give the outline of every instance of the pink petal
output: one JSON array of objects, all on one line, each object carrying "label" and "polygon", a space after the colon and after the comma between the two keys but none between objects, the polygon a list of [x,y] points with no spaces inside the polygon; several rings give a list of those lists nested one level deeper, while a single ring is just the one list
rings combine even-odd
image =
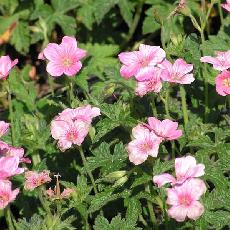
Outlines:
[{"label": "pink petal", "polygon": [[197,220],[204,212],[204,207],[200,202],[196,201],[195,200],[189,208],[188,206],[188,209],[187,214],[188,218],[195,220]]},{"label": "pink petal", "polygon": [[140,67],[137,65],[133,65],[127,66],[123,65],[120,70],[120,72],[121,76],[125,78],[126,79],[128,79],[136,74]]},{"label": "pink petal", "polygon": [[173,69],[175,73],[181,73],[179,74],[184,75],[192,71],[193,70],[193,66],[192,64],[188,64],[182,59],[178,59],[174,62],[173,67]]},{"label": "pink petal", "polygon": [[154,74],[153,71],[154,73],[154,68],[152,67],[143,67],[145,68],[140,68],[140,70],[135,74],[135,78],[139,81],[147,81],[152,79],[150,78],[152,78]]},{"label": "pink petal", "polygon": [[62,67],[59,63],[50,61],[47,65],[46,69],[48,73],[52,76],[57,77],[63,75],[64,71],[63,65]]},{"label": "pink petal", "polygon": [[175,183],[176,180],[175,179],[172,175],[167,173],[162,173],[164,174],[154,176],[153,178],[153,182],[156,184],[157,184],[158,187],[161,187],[167,183]]},{"label": "pink petal", "polygon": [[72,65],[70,66],[72,67],[66,68],[64,70],[64,74],[66,74],[68,76],[73,76],[78,72],[79,72],[82,66],[81,62],[79,61],[77,62],[76,62]]},{"label": "pink petal", "polygon": [[[167,190],[167,198],[166,203],[170,205],[174,205],[176,206],[180,205],[179,196],[179,195],[176,189],[172,188],[168,189]],[[175,178],[174,179],[175,181]]]},{"label": "pink petal", "polygon": [[140,52],[136,51],[132,51],[134,52],[123,52],[118,55],[119,60],[125,65],[128,66],[132,65],[133,66],[138,65],[139,61],[138,54]]},{"label": "pink petal", "polygon": [[200,179],[194,178],[190,179],[192,180],[188,180],[183,184],[187,192],[192,196],[194,200],[199,200],[201,196],[205,193],[207,188],[206,187],[205,183]]},{"label": "pink petal", "polygon": [[58,44],[54,43],[49,43],[45,49],[44,49],[43,53],[46,58],[51,61],[55,62],[59,59],[60,55],[60,49]]},{"label": "pink petal", "polygon": [[187,215],[187,208],[186,208],[182,206],[175,206],[171,207],[168,211],[168,215],[172,218],[179,222],[183,222],[185,219]]}]

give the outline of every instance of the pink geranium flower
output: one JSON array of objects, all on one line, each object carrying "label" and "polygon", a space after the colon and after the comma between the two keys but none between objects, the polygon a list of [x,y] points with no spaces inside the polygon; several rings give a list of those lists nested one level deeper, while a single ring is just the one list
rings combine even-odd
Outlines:
[{"label": "pink geranium flower", "polygon": [[60,113],[59,112],[59,117],[58,115],[57,119],[66,120],[70,119],[70,120],[74,121],[79,120],[89,124],[91,124],[93,118],[94,118],[100,115],[100,109],[96,107],[91,107],[91,105],[86,105],[88,106],[83,106],[73,109],[66,109]]},{"label": "pink geranium flower", "polygon": [[10,71],[13,67],[14,66],[18,63],[18,59],[16,59],[12,61],[9,56],[1,56],[0,59],[0,81],[1,79],[5,80],[9,74]]},{"label": "pink geranium flower", "polygon": [[230,50],[226,52],[222,52],[218,51],[216,53],[217,56],[215,57],[207,56],[201,57],[200,61],[203,62],[212,64],[214,69],[221,71],[222,71],[226,70],[230,68]]},{"label": "pink geranium flower", "polygon": [[182,130],[179,130],[178,127],[178,123],[176,122],[174,122],[168,119],[161,121],[154,117],[149,117],[148,120],[148,124],[145,124],[145,126],[155,133],[158,136],[163,140],[173,140],[177,139],[182,136]]},{"label": "pink geranium flower", "polygon": [[216,90],[219,95],[224,96],[229,95],[230,93],[230,71],[223,71],[221,74],[217,75],[216,79],[215,80],[216,86]]},{"label": "pink geranium flower", "polygon": [[51,131],[52,137],[56,140],[58,140],[58,146],[62,152],[70,148],[74,144],[80,146],[84,140],[87,135],[89,130],[89,126],[87,123],[80,121],[72,121],[58,120],[56,119],[52,121],[51,126]]},{"label": "pink geranium flower", "polygon": [[20,174],[24,172],[24,168],[19,168],[19,165],[20,161],[19,157],[15,156],[8,156],[4,157],[0,157],[0,180],[3,180],[13,176],[16,175]]},{"label": "pink geranium flower", "polygon": [[171,64],[168,60],[164,60],[161,64],[157,65],[162,69],[162,73],[161,76],[162,80],[174,83],[185,84],[189,84],[195,80],[192,73],[190,72],[193,70],[193,66],[192,64],[188,64],[182,59],[178,59],[173,63],[175,64]]},{"label": "pink geranium flower", "polygon": [[167,195],[168,197],[166,203],[172,206],[168,211],[169,216],[172,218],[176,219],[176,221],[180,222],[184,221],[187,216],[190,219],[195,220],[199,218],[203,213],[204,209],[203,205],[199,202],[200,197],[206,192],[206,188],[205,184],[202,180],[198,179],[192,179],[185,182],[182,185],[178,185],[173,188],[167,190]]},{"label": "pink geranium flower", "polygon": [[160,78],[161,72],[159,69],[155,68],[152,69],[152,74],[149,80],[143,81],[139,81],[137,82],[137,86],[135,91],[136,95],[141,96],[141,97],[145,95],[150,92],[152,92],[159,93],[162,87],[161,76]]},{"label": "pink geranium flower", "polygon": [[226,0],[226,3],[220,5],[223,7],[223,8],[229,12],[230,12],[230,0]]},{"label": "pink geranium flower", "polygon": [[46,70],[52,76],[56,77],[60,76],[64,74],[68,76],[73,76],[78,72],[79,72],[82,66],[80,59],[86,56],[86,51],[77,47],[77,42],[75,38],[74,37],[64,36],[60,45],[59,45],[55,43],[49,43],[45,49],[44,50],[44,51],[39,54],[39,58],[43,60],[45,58],[49,60]]},{"label": "pink geranium flower", "polygon": [[0,121],[0,137],[4,135],[8,132],[9,126],[11,124],[4,122],[6,121]]},{"label": "pink geranium flower", "polygon": [[17,195],[18,195],[19,191],[19,189],[12,190],[12,185],[10,181],[2,180],[0,180],[0,209],[4,209],[9,203],[15,200]]},{"label": "pink geranium flower", "polygon": [[130,142],[127,147],[127,149],[129,157],[130,162],[135,163],[133,164],[138,165],[142,163],[147,159],[149,155],[153,157],[157,157],[158,153],[159,146],[161,142],[161,139],[154,134],[154,132],[152,132],[143,126],[142,125],[138,125],[132,130],[132,134],[135,139]]},{"label": "pink geranium flower", "polygon": [[175,166],[176,178],[175,178],[171,175],[167,173],[162,173],[164,174],[154,176],[153,178],[153,182],[159,186],[157,187],[161,187],[167,183],[171,183],[173,185],[178,184],[182,184],[187,180],[193,178],[202,176],[206,173],[204,173],[205,166],[202,164],[197,164],[195,158],[191,156],[187,156],[187,157],[176,158],[175,161]]},{"label": "pink geranium flower", "polygon": [[128,79],[133,76],[139,81],[142,81],[150,79],[152,74],[152,68],[153,68],[158,64],[162,62],[166,55],[164,50],[162,49],[158,46],[152,46],[148,45],[140,44],[139,49],[139,51],[127,52],[120,53],[118,56],[123,65],[120,70],[120,74],[126,79]]},{"label": "pink geranium flower", "polygon": [[15,156],[19,157],[20,161],[20,162],[27,163],[31,163],[31,160],[29,158],[25,158],[24,155],[24,149],[22,148],[14,147],[4,142],[0,141],[0,157],[5,156]]},{"label": "pink geranium flower", "polygon": [[51,179],[49,175],[50,172],[47,170],[45,170],[41,172],[40,173],[35,171],[28,171],[25,173],[25,177],[26,181],[25,180],[24,188],[27,190],[34,190],[35,188],[40,186],[46,183],[51,181]]}]

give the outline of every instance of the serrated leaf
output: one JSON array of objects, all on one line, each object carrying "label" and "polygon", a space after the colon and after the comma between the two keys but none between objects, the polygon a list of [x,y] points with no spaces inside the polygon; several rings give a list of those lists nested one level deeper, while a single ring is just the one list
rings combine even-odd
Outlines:
[{"label": "serrated leaf", "polygon": [[129,27],[131,27],[133,21],[133,17],[134,5],[133,3],[127,0],[119,0],[118,5],[120,9],[121,14],[123,18]]}]

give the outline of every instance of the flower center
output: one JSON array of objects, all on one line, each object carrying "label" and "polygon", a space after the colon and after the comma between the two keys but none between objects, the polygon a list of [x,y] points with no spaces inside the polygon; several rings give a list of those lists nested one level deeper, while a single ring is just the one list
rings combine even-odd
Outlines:
[{"label": "flower center", "polygon": [[179,201],[181,205],[189,206],[190,205],[192,201],[190,197],[186,195],[185,195],[181,197]]},{"label": "flower center", "polygon": [[150,150],[151,148],[149,144],[148,143],[144,143],[140,146],[141,148],[141,150],[146,152]]},{"label": "flower center", "polygon": [[3,195],[5,194],[1,195],[0,196],[0,202],[3,203],[7,202],[9,199],[8,195],[7,194]]},{"label": "flower center", "polygon": [[149,60],[148,60],[144,58],[145,59],[140,60],[142,61],[140,62],[142,67],[147,67],[149,64]]},{"label": "flower center", "polygon": [[64,58],[63,61],[63,65],[66,67],[70,67],[72,65],[72,61],[68,58]]},{"label": "flower center", "polygon": [[223,81],[223,85],[229,87],[230,87],[230,78],[225,79]]},{"label": "flower center", "polygon": [[67,138],[68,140],[73,142],[73,141],[77,139],[78,135],[79,134],[75,131],[71,131],[67,134]]}]

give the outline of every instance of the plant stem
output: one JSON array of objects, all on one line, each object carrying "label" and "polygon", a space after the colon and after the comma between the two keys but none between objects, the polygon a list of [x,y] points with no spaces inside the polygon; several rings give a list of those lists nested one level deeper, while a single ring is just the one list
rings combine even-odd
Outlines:
[{"label": "plant stem", "polygon": [[7,80],[8,84],[8,88],[7,86],[8,92],[8,96],[9,110],[9,114],[11,126],[11,137],[12,145],[15,145],[16,139],[15,131],[14,120],[14,114],[12,100],[10,86],[9,80],[8,82]]},{"label": "plant stem", "polygon": [[82,159],[83,164],[90,179],[94,189],[95,194],[96,194],[98,193],[95,181],[94,180],[93,176],[91,172],[88,167],[88,164],[83,151],[82,147],[80,147],[78,148]]},{"label": "plant stem", "polygon": [[151,101],[150,103],[151,103],[152,112],[155,118],[156,116],[157,118],[157,111],[155,102],[155,98],[153,94],[151,94],[151,99],[150,97]]},{"label": "plant stem", "polygon": [[223,25],[224,21],[223,12],[221,6],[221,1],[219,0],[218,3],[218,9],[220,17],[221,25]]},{"label": "plant stem", "polygon": [[74,89],[72,79],[68,79],[69,87],[68,91],[69,101],[69,102],[71,109],[73,104],[74,98],[74,90],[73,92]]},{"label": "plant stem", "polygon": [[10,206],[8,206],[7,208],[6,206],[5,212],[5,216],[8,227],[8,230],[14,230],[15,228],[13,224],[11,210],[10,211]]},{"label": "plant stem", "polygon": [[[151,222],[152,222],[155,227],[157,223],[157,222],[154,211],[153,212],[153,207],[150,201],[148,200],[147,199],[147,204],[149,211]],[[149,185],[147,184],[145,187],[146,192],[150,193]]]},{"label": "plant stem", "polygon": [[186,99],[186,94],[185,90],[183,86],[180,86],[180,93],[182,105],[183,117],[184,121],[184,125],[185,125],[187,124],[189,119],[188,118],[188,113]]},{"label": "plant stem", "polygon": [[132,25],[130,26],[128,34],[126,38],[125,39],[125,40],[121,46],[122,48],[126,46],[126,45],[131,39],[136,29],[139,22],[142,10],[142,7],[144,2],[145,1],[141,0],[138,5],[137,8],[133,21]]}]

